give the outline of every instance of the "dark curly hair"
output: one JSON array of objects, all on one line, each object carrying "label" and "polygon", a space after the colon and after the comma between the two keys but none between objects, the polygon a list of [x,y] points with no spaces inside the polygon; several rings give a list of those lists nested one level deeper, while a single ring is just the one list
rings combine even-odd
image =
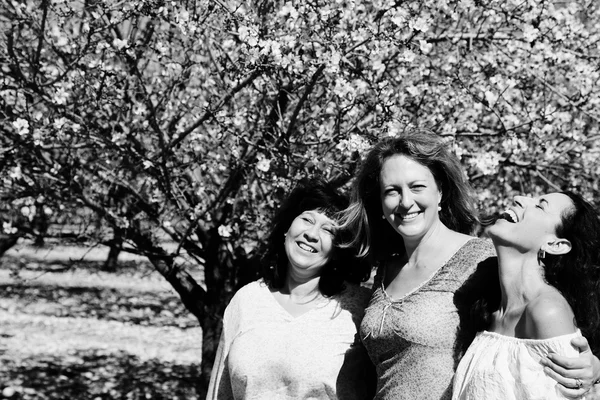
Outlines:
[{"label": "dark curly hair", "polygon": [[[288,260],[284,243],[284,236],[295,218],[307,210],[318,210],[334,220],[337,214],[348,206],[348,198],[321,177],[314,177],[301,180],[284,201],[272,219],[272,228],[266,243],[266,251],[261,259],[262,277],[271,289],[279,289],[284,286],[287,274]],[[370,272],[369,266],[355,259],[350,249],[343,249],[338,246],[341,240],[348,240],[349,231],[337,230],[334,239],[334,248],[335,256],[323,268],[319,282],[319,291],[326,296],[332,296],[344,290],[344,282],[358,283],[368,279]]]},{"label": "dark curly hair", "polygon": [[442,193],[440,219],[448,228],[463,233],[472,234],[478,222],[476,210],[471,196],[472,190],[466,179],[458,158],[449,150],[445,141],[439,136],[427,130],[414,130],[395,137],[386,138],[375,144],[368,153],[354,182],[351,205],[343,215],[344,227],[356,232],[355,237],[345,245],[356,248],[359,256],[364,257],[368,255],[375,260],[383,259],[391,254],[404,251],[403,246],[399,245],[399,235],[387,221],[382,219],[382,210],[380,196],[380,172],[385,161],[395,155],[404,155],[416,161],[429,169]]},{"label": "dark curly hair", "polygon": [[600,349],[600,218],[595,208],[578,194],[568,191],[562,193],[570,198],[574,206],[562,214],[560,223],[556,228],[556,233],[558,237],[570,240],[572,247],[570,252],[559,256],[547,254],[544,260],[544,271],[547,282],[559,290],[573,309],[578,327],[588,340],[593,351],[596,355]]}]

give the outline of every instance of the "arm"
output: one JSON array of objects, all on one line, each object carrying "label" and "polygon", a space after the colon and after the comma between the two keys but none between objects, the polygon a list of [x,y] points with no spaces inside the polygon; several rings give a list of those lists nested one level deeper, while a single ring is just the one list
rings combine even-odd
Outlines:
[{"label": "arm", "polygon": [[[549,354],[547,359],[540,361],[548,375],[558,382],[557,391],[567,398],[578,399],[585,395],[600,377],[600,361],[593,355],[585,338],[575,338],[571,343],[575,349],[579,349],[579,357],[570,357],[553,353]],[[528,324],[532,331],[532,338],[544,338],[562,335],[574,332],[577,328],[574,324],[574,316],[570,307],[561,295],[551,294],[546,296],[542,296],[530,305],[527,310]],[[592,400],[591,396],[586,400]]]},{"label": "arm", "polygon": [[[592,352],[586,339],[583,337],[574,339],[571,344],[580,351],[579,357],[573,358],[550,353],[546,360],[542,360],[542,364],[547,375],[557,381],[557,389],[566,397],[574,399],[578,399],[585,395],[587,400],[600,399],[600,384],[595,384],[600,378],[600,361]],[[583,384],[581,389],[576,389],[577,383],[576,379],[580,379]]]}]

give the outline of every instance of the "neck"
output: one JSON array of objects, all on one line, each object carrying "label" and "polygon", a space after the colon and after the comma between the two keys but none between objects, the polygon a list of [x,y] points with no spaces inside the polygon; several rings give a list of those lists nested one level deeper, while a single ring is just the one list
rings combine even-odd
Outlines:
[{"label": "neck", "polygon": [[424,236],[417,238],[403,238],[408,264],[412,264],[418,266],[422,257],[428,257],[435,253],[439,248],[439,243],[444,243],[448,238],[452,231],[445,226],[441,221],[438,221],[436,225],[431,228]]},{"label": "neck", "polygon": [[289,295],[291,300],[295,302],[309,301],[321,296],[319,286],[320,276],[302,277],[296,276],[290,267],[287,274],[286,281],[283,288],[281,289],[281,293]]},{"label": "neck", "polygon": [[499,245],[495,244],[496,250],[498,257],[498,269],[501,291],[500,315],[503,315],[510,311],[524,307],[544,289],[548,286],[543,277],[543,270],[538,261],[537,253],[528,252],[523,253],[512,247]]}]

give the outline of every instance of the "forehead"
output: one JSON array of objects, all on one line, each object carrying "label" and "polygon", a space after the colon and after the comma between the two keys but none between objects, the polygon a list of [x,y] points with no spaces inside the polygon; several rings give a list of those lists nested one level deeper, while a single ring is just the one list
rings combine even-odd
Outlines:
[{"label": "forehead", "polygon": [[380,174],[381,185],[384,185],[407,181],[422,180],[428,180],[433,181],[435,180],[433,175],[429,168],[411,158],[404,155],[394,155],[384,160]]},{"label": "forehead", "polygon": [[566,195],[562,193],[551,193],[539,197],[539,201],[546,201],[551,209],[555,212],[561,214],[566,211],[573,207],[573,203],[571,199]]}]

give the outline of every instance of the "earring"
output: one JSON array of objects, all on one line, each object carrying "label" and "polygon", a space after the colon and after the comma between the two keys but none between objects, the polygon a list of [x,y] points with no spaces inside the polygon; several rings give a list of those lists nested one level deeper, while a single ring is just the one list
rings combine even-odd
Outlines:
[{"label": "earring", "polygon": [[437,208],[438,212],[442,210],[441,204],[440,206],[439,204]]},{"label": "earring", "polygon": [[385,219],[386,218],[384,214],[383,216],[382,214],[381,219]]},{"label": "earring", "polygon": [[538,259],[544,259],[546,255],[546,254],[545,250],[541,249],[538,252]]}]

